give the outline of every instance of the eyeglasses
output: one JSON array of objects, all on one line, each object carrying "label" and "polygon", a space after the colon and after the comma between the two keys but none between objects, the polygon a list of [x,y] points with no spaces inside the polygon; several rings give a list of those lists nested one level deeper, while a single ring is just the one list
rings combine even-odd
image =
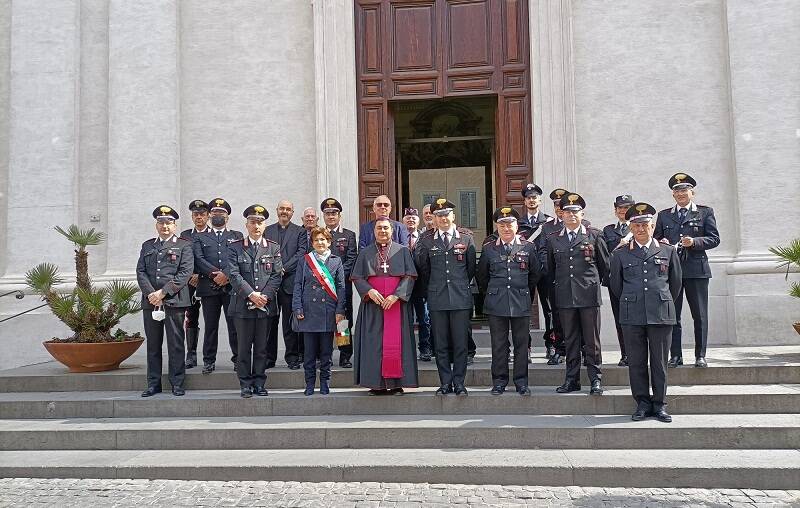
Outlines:
[{"label": "eyeglasses", "polygon": [[391,203],[386,203],[380,202],[382,203],[375,203],[375,206],[380,207],[390,207],[391,205]]}]

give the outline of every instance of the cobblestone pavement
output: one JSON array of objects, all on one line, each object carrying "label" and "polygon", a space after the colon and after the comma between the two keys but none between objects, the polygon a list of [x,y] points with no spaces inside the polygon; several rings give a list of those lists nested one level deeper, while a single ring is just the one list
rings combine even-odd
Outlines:
[{"label": "cobblestone pavement", "polygon": [[745,489],[693,489],[564,487],[380,483],[241,482],[156,480],[18,479],[0,479],[0,507],[61,506],[123,507],[144,506],[271,506],[292,507],[311,506],[362,507],[446,507],[452,505],[479,506],[565,506],[598,507],[686,506],[735,507],[800,506],[800,490],[782,491],[765,491]]}]

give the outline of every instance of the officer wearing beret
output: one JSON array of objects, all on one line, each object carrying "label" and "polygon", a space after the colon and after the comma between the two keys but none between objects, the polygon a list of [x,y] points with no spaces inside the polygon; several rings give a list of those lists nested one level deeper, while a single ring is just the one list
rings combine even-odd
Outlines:
[{"label": "officer wearing beret", "polygon": [[262,205],[254,204],[244,210],[243,215],[246,220],[247,237],[233,241],[229,246],[227,256],[228,266],[227,270],[232,288],[228,313],[232,317],[237,333],[238,346],[236,371],[240,382],[240,396],[249,399],[253,394],[266,397],[267,336],[271,322],[277,318],[278,312],[277,294],[282,280],[282,265],[279,245],[263,236],[269,214]]},{"label": "officer wearing beret", "polygon": [[[614,211],[618,221],[604,227],[602,233],[603,238],[606,243],[609,254],[621,246],[627,245],[632,237],[632,232],[630,231],[629,222],[626,216],[627,212],[634,203],[632,196],[627,194],[616,196],[614,204]],[[621,358],[617,366],[627,366],[628,364],[625,346],[621,327],[619,323],[619,300],[609,290],[609,297],[611,305],[617,333],[618,342],[620,346]]]},{"label": "officer wearing beret", "polygon": [[476,272],[476,250],[472,236],[459,230],[455,225],[454,204],[444,198],[439,198],[431,206],[437,227],[436,232],[421,236],[415,249],[415,258],[418,274],[417,282],[424,285],[428,303],[437,364],[441,385],[435,394],[444,395],[455,392],[460,397],[468,394],[464,385],[467,366],[468,344],[473,302],[470,283]]},{"label": "officer wearing beret", "polygon": [[[518,222],[519,229],[518,233],[523,239],[533,242],[541,235],[545,224],[554,221],[553,217],[545,213],[541,209],[543,191],[539,186],[533,183],[528,183],[522,190],[524,205],[523,213]],[[539,303],[544,317],[545,331],[544,335],[546,350],[546,358],[550,359],[556,350],[551,344],[548,348],[548,341],[553,331],[553,314],[548,293],[548,285],[545,278],[540,278],[537,286]],[[529,341],[529,350],[533,341]]]},{"label": "officer wearing beret", "polygon": [[491,338],[492,354],[491,370],[493,381],[492,394],[499,395],[503,393],[509,380],[508,365],[508,336],[510,328],[514,354],[513,382],[519,395],[527,396],[531,394],[528,384],[527,352],[532,299],[540,273],[538,255],[534,244],[517,236],[519,213],[507,205],[496,210],[492,217],[499,235],[495,242],[484,244],[477,268],[476,277],[480,291],[486,295],[483,310],[488,317]]},{"label": "officer wearing beret", "polygon": [[[185,326],[186,338],[186,368],[189,369],[197,366],[197,357],[196,352],[199,339],[199,319],[201,304],[200,299],[196,297],[195,293],[199,282],[199,274],[197,271],[197,265],[195,264],[194,272],[188,281],[190,297],[192,304],[186,312]],[[194,227],[189,229],[184,230],[181,234],[181,238],[193,243],[193,238],[198,234],[208,231],[209,209],[208,205],[205,201],[197,199],[192,201],[189,205],[190,210]]]},{"label": "officer wearing beret", "polygon": [[547,240],[547,261],[545,266],[553,280],[555,299],[564,333],[567,361],[565,381],[557,390],[560,394],[580,390],[581,341],[584,345],[588,376],[591,383],[590,395],[601,395],[603,391],[601,383],[600,307],[601,303],[601,284],[607,281],[609,265],[609,255],[599,229],[582,224],[585,202],[579,194],[569,193],[563,196],[560,203],[564,228],[558,233],[550,235]]},{"label": "officer wearing beret", "polygon": [[[626,217],[630,222],[633,240],[615,250],[611,256],[610,280],[609,289],[621,303],[619,320],[621,324],[628,354],[630,387],[638,407],[632,417],[636,422],[652,415],[662,422],[671,422],[672,418],[665,410],[667,385],[667,362],[673,327],[677,323],[675,303],[680,294],[682,271],[676,248],[653,239],[655,209],[647,203],[636,203],[628,210]],[[652,396],[648,381],[652,379]]]},{"label": "officer wearing beret", "polygon": [[210,201],[210,210],[211,230],[193,236],[193,250],[195,258],[196,271],[201,275],[196,294],[201,299],[205,330],[203,342],[203,374],[208,374],[214,371],[218,346],[218,338],[220,315],[224,312],[234,368],[237,363],[237,331],[228,312],[230,301],[230,291],[229,278],[226,273],[228,246],[243,237],[241,232],[227,229],[227,225],[231,211],[231,205],[222,198],[215,198]]},{"label": "officer wearing beret", "polygon": [[147,343],[147,389],[141,393],[142,397],[149,397],[161,392],[162,348],[165,330],[167,339],[169,378],[173,395],[180,396],[186,394],[183,387],[185,374],[185,338],[183,324],[186,310],[191,306],[188,283],[194,268],[191,243],[176,236],[178,213],[171,206],[161,205],[152,212],[158,236],[142,243],[136,270],[138,284],[142,292],[142,304],[144,325]]},{"label": "officer wearing beret", "polygon": [[673,207],[661,210],[658,214],[653,235],[656,239],[676,247],[681,261],[683,283],[680,295],[675,300],[677,322],[673,329],[669,367],[676,367],[683,364],[681,344],[682,335],[681,318],[684,291],[693,317],[695,345],[695,367],[708,367],[705,359],[708,333],[708,290],[709,280],[712,276],[706,251],[716,247],[721,243],[713,208],[693,203],[696,181],[687,173],[677,173],[670,178],[668,183],[676,203]]},{"label": "officer wearing beret", "polygon": [[[343,207],[337,199],[330,197],[322,201],[320,208],[322,212],[326,228],[332,236],[331,251],[341,258],[344,271],[345,297],[345,316],[349,324],[348,332],[353,324],[353,289],[350,277],[358,252],[358,244],[355,232],[342,227],[341,223]],[[336,337],[339,353],[339,366],[345,368],[352,368],[352,359],[353,349],[350,332],[346,340],[344,337]]]}]

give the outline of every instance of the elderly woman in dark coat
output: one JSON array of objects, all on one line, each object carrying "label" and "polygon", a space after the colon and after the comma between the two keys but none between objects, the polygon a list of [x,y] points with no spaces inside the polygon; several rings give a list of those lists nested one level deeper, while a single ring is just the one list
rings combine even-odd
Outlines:
[{"label": "elderly woman in dark coat", "polygon": [[316,227],[309,233],[313,250],[305,255],[298,265],[294,287],[292,307],[294,315],[293,329],[298,332],[302,332],[304,341],[304,365],[306,386],[305,395],[313,395],[316,379],[316,359],[320,359],[320,394],[328,395],[333,345],[333,336],[339,322],[345,319],[345,288],[343,260],[330,251],[332,236],[326,228]]}]

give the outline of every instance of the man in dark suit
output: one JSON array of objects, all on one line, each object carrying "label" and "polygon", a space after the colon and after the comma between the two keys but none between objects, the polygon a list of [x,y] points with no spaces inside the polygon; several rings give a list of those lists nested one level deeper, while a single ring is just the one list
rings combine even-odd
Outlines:
[{"label": "man in dark suit", "polygon": [[580,390],[581,342],[584,346],[588,377],[591,383],[590,395],[599,395],[603,393],[602,385],[600,331],[601,284],[608,280],[609,256],[606,245],[601,236],[600,230],[582,224],[585,202],[581,196],[575,193],[567,193],[562,197],[560,205],[564,227],[559,233],[551,234],[547,240],[547,258],[546,269],[550,272],[554,286],[555,299],[564,333],[567,361],[565,381],[557,390],[560,394]]},{"label": "man in dark suit", "polygon": [[435,346],[436,361],[441,384],[435,394],[444,395],[455,392],[460,397],[468,394],[464,385],[466,376],[469,334],[473,303],[470,285],[476,270],[476,250],[472,236],[456,228],[453,203],[444,198],[438,198],[430,207],[436,218],[437,229],[435,233],[427,233],[422,236],[415,249],[415,258],[418,274],[417,283],[423,284],[428,303]]},{"label": "man in dark suit", "polygon": [[188,281],[193,272],[194,263],[191,243],[176,236],[178,213],[171,207],[162,204],[151,213],[156,221],[155,226],[158,236],[143,242],[136,267],[137,281],[142,293],[142,308],[147,347],[147,389],[141,393],[141,397],[149,397],[161,392],[162,348],[165,330],[167,339],[169,378],[173,395],[180,396],[186,394],[183,386],[185,374],[184,318],[186,310],[191,306],[188,287]]},{"label": "man in dark suit", "polygon": [[[667,384],[667,362],[673,326],[676,322],[675,302],[679,296],[681,284],[681,264],[675,248],[652,239],[656,209],[646,203],[636,203],[628,211],[626,215],[633,233],[633,241],[615,250],[611,256],[609,290],[621,302],[620,319],[628,354],[630,387],[638,408],[631,417],[635,422],[652,415],[662,422],[671,422],[673,418],[665,411]],[[652,396],[648,379],[652,379]]]},{"label": "man in dark suit", "polygon": [[254,204],[244,210],[243,215],[246,219],[247,237],[233,242],[228,249],[228,271],[231,281],[231,299],[228,311],[237,330],[238,347],[236,371],[240,382],[240,396],[248,399],[254,394],[260,396],[267,396],[266,383],[267,335],[270,323],[278,317],[277,294],[282,281],[280,247],[277,243],[263,238],[266,218],[270,215],[262,205]]},{"label": "man in dark suit", "polygon": [[539,261],[535,246],[518,236],[518,212],[507,206],[494,211],[493,218],[498,234],[497,241],[484,244],[476,273],[476,279],[480,290],[485,296],[483,311],[488,317],[491,337],[492,357],[491,367],[493,382],[492,394],[499,395],[503,393],[508,383],[509,341],[508,336],[510,328],[514,354],[513,381],[517,392],[524,396],[530,396],[531,392],[528,385],[527,350],[532,299],[539,277]]},{"label": "man in dark suit", "polygon": [[[195,297],[195,292],[199,282],[199,275],[196,264],[194,272],[190,278],[188,283],[190,295],[191,306],[187,309],[185,321],[186,343],[186,368],[189,369],[197,366],[197,357],[196,352],[199,339],[199,318],[201,306],[200,299]],[[209,215],[208,205],[204,200],[194,200],[188,205],[191,212],[194,227],[183,231],[180,237],[192,243],[195,235],[206,232],[210,229],[208,225]]]},{"label": "man in dark suit", "polygon": [[[277,204],[277,222],[267,227],[264,235],[267,239],[279,244],[282,259],[283,273],[283,279],[277,296],[281,317],[281,325],[286,350],[284,357],[288,367],[293,370],[299,369],[302,363],[303,355],[302,337],[297,333],[293,331],[291,323],[293,314],[291,307],[295,273],[298,263],[307,252],[306,231],[302,226],[292,223],[291,219],[293,215],[293,204],[285,199]],[[277,357],[278,319],[274,319],[270,324],[267,346],[267,368],[274,367]]]},{"label": "man in dark suit", "polygon": [[[361,225],[359,232],[359,240],[358,247],[359,251],[368,245],[372,245],[375,241],[374,230],[375,219],[366,223]],[[391,201],[387,195],[380,195],[373,200],[373,212],[376,217],[390,217],[392,209]],[[393,233],[392,240],[408,247],[409,240],[407,227],[400,222],[391,220]]]},{"label": "man in dark suit", "polygon": [[[334,198],[325,198],[320,207],[324,218],[325,226],[332,236],[331,251],[342,259],[344,274],[345,296],[345,316],[349,324],[348,331],[353,327],[353,289],[350,277],[358,252],[356,236],[354,232],[341,226],[341,221],[343,208],[340,202]],[[352,340],[348,340],[346,345],[342,342],[339,346],[339,366],[345,368],[352,368],[351,360],[353,352]]]},{"label": "man in dark suit", "polygon": [[[427,303],[423,290],[424,285],[418,284],[413,287],[412,297],[410,302],[409,309],[416,317],[418,332],[418,343],[419,360],[427,362],[431,361],[433,350],[431,333],[430,318]],[[424,227],[419,216],[419,211],[415,208],[406,208],[404,211],[403,221],[409,232],[409,248],[413,256],[417,245],[424,231],[420,230]]]},{"label": "man in dark suit", "polygon": [[716,247],[721,243],[713,208],[693,203],[696,181],[686,173],[677,173],[669,179],[669,186],[672,190],[676,206],[659,211],[653,236],[658,240],[676,247],[681,263],[683,282],[681,293],[675,301],[677,322],[673,329],[669,367],[676,367],[683,364],[681,344],[682,335],[681,318],[684,291],[688,302],[694,325],[695,349],[695,367],[708,367],[705,359],[708,333],[708,292],[709,280],[712,276],[706,251]]},{"label": "man in dark suit", "polygon": [[[615,198],[614,206],[615,214],[618,220],[617,222],[608,225],[603,228],[602,235],[607,247],[609,253],[613,252],[617,248],[628,244],[632,236],[629,225],[629,221],[626,218],[626,213],[634,203],[632,196],[625,194]],[[611,305],[617,333],[618,342],[620,347],[621,358],[617,366],[628,366],[628,361],[621,326],[619,320],[619,300],[609,289],[609,298]]]},{"label": "man in dark suit", "polygon": [[203,342],[203,374],[209,374],[214,371],[218,346],[218,337],[220,316],[224,315],[228,332],[228,339],[232,354],[231,360],[235,369],[237,362],[237,334],[232,318],[228,313],[230,284],[226,270],[228,266],[228,245],[242,238],[242,232],[226,229],[231,211],[231,205],[222,198],[215,198],[210,201],[210,214],[211,230],[193,236],[193,250],[195,258],[195,268],[200,277],[196,294],[201,300],[205,328]]}]

